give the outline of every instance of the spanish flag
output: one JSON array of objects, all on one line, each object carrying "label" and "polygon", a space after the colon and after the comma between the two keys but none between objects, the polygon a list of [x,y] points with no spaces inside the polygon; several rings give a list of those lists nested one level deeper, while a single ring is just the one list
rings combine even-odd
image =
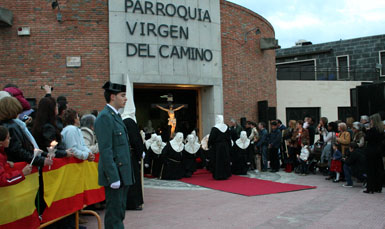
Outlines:
[{"label": "spanish flag", "polygon": [[[39,185],[39,176],[37,168],[34,166],[31,175],[27,175],[23,181],[17,184],[0,188],[0,229],[10,228],[39,228],[40,224],[35,204],[35,199],[38,191]],[[19,163],[15,163],[13,168],[6,167],[6,169],[15,170],[21,170],[28,164],[24,162]]]},{"label": "spanish flag", "polygon": [[82,209],[86,205],[90,205],[105,200],[104,188],[98,185],[98,154],[96,160],[92,162],[80,160],[76,158],[55,158],[53,164],[50,169],[47,165],[43,170],[44,197],[47,207],[44,211],[42,217],[42,223],[44,223],[65,215],[70,214]]}]

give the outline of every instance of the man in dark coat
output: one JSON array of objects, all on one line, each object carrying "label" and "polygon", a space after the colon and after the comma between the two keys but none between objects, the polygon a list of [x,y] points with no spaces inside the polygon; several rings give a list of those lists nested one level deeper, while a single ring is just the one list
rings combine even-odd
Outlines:
[{"label": "man in dark coat", "polygon": [[262,170],[263,172],[267,171],[268,159],[268,152],[267,154],[268,148],[268,132],[266,128],[266,124],[264,122],[260,122],[258,125],[259,131],[259,137],[257,142],[256,145],[258,148],[262,158]]},{"label": "man in dark coat", "polygon": [[100,156],[98,167],[98,171],[99,175],[98,179],[100,185],[105,187],[106,204],[105,221],[104,219],[105,228],[124,228],[123,222],[125,215],[127,196],[129,186],[135,182],[133,174],[132,167],[128,134],[126,127],[118,111],[119,109],[124,107],[126,102],[126,89],[125,85],[115,84],[108,81],[103,87],[105,90],[104,94],[107,104],[97,117],[95,124],[95,132],[98,140]]},{"label": "man in dark coat", "polygon": [[349,151],[346,156],[347,156],[344,160],[344,166],[343,166],[345,177],[347,184],[342,185],[345,187],[353,187],[353,182],[351,178],[353,176],[357,178],[362,181],[365,180],[363,176],[366,172],[366,159],[364,151],[358,147],[357,143],[353,142],[354,143],[351,143],[349,147]]},{"label": "man in dark coat", "polygon": [[230,119],[229,128],[231,136],[231,139],[235,142],[240,136],[240,132],[242,131],[242,127],[233,119]]},{"label": "man in dark coat", "polygon": [[281,144],[281,141],[282,137],[281,132],[278,128],[278,123],[275,121],[274,120],[271,124],[271,128],[272,130],[268,138],[268,146],[270,158],[271,171],[274,172],[278,172],[280,167],[279,160],[279,155],[278,155]]}]

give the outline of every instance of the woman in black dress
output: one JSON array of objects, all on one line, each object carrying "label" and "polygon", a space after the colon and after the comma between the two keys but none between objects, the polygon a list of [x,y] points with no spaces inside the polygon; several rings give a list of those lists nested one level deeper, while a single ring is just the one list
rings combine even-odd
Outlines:
[{"label": "woman in black dress", "polygon": [[147,162],[149,165],[151,175],[155,177],[159,177],[161,171],[162,163],[162,159],[161,157],[162,151],[166,145],[166,143],[162,142],[162,138],[159,134],[156,138],[156,139],[151,145],[148,151],[148,153],[146,157],[146,159],[148,155],[148,162]]},{"label": "woman in black dress", "polygon": [[183,137],[183,133],[179,132],[178,132],[172,140],[168,142],[166,146],[163,150],[162,153],[162,157],[163,165],[161,170],[160,179],[169,180],[177,180],[183,178],[184,174],[184,169],[182,163],[182,151],[184,150]]},{"label": "woman in black dress", "polygon": [[381,145],[384,138],[384,127],[379,114],[377,113],[370,117],[370,125],[371,127],[366,133],[367,149],[366,147],[367,165],[367,188],[364,193],[382,192],[382,177],[384,172],[384,168],[382,158]]},{"label": "woman in black dress", "polygon": [[185,177],[191,177],[194,172],[196,171],[197,167],[196,159],[197,159],[200,149],[200,144],[196,141],[196,137],[192,134],[191,134],[187,136],[187,142],[184,147],[184,150],[182,156],[182,161],[185,172]]},{"label": "woman in black dress", "polygon": [[217,115],[216,120],[216,124],[211,130],[208,142],[208,145],[210,149],[210,161],[212,174],[214,179],[219,180],[223,180],[228,179],[231,175],[231,158],[230,154],[231,148],[231,135],[228,126],[224,123],[223,119],[223,115]]},{"label": "woman in black dress", "polygon": [[252,142],[247,138],[247,134],[246,131],[242,131],[240,135],[240,138],[235,141],[232,152],[232,173],[236,175],[246,175],[249,168],[251,164],[250,157],[249,155],[253,152],[253,145],[249,143]]}]

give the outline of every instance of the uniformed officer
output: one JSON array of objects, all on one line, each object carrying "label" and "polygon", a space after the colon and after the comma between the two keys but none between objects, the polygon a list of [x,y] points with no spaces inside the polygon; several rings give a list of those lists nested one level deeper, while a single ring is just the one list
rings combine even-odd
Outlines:
[{"label": "uniformed officer", "polygon": [[134,179],[131,165],[130,148],[129,141],[126,128],[117,110],[124,107],[127,100],[126,95],[126,85],[112,83],[108,81],[103,85],[104,94],[107,104],[97,117],[95,124],[95,131],[99,146],[100,158],[98,168],[99,177],[98,181],[100,185],[105,187],[106,205],[105,219],[104,223],[106,229],[115,228],[124,228],[123,222],[125,215],[128,187],[134,183]]}]

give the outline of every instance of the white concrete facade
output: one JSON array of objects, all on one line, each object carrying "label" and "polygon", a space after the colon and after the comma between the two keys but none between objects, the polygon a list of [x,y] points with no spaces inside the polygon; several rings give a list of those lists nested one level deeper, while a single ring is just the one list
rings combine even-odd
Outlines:
[{"label": "white concrete facade", "polygon": [[362,84],[362,81],[293,81],[277,80],[277,118],[281,119],[284,123],[286,119],[286,108],[315,107],[320,107],[321,117],[326,117],[330,120],[338,120],[338,107],[350,107],[350,89]]},{"label": "white concrete facade", "polygon": [[[128,74],[132,84],[137,84],[195,85],[202,88],[201,97],[203,135],[207,134],[214,123],[215,114],[223,114],[222,64],[221,47],[220,14],[220,0],[190,0],[186,1],[174,0],[109,0],[109,28],[110,80],[116,82],[122,82],[122,74]],[[169,57],[174,46],[179,49],[191,47],[200,50],[210,50],[212,58],[210,61],[192,58],[175,56]],[[192,13],[194,9],[201,13],[201,19],[184,19],[177,15],[173,16],[159,14],[155,5],[161,3],[165,9],[169,5],[169,12],[173,13],[173,6],[183,14],[184,9],[190,7]],[[143,44],[142,56],[132,55],[135,51],[132,46]],[[176,26],[172,29],[181,29],[188,32],[188,37],[177,32],[171,37],[171,26]],[[168,28],[168,36],[160,36],[159,29],[163,25],[162,30],[165,34]],[[155,26],[154,30],[149,32],[147,27],[149,23]],[[202,19],[207,12],[210,18]]]}]

